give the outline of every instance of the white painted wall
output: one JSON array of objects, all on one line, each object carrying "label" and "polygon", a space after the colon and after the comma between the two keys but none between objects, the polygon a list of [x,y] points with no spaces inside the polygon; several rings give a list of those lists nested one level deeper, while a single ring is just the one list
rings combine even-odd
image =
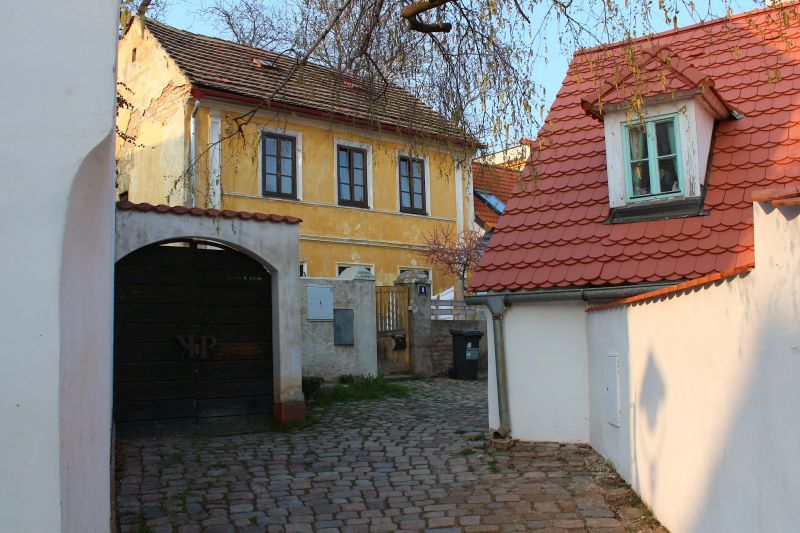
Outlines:
[{"label": "white painted wall", "polygon": [[[574,303],[516,303],[506,310],[503,320],[508,374],[511,435],[516,439],[540,441],[589,442],[589,408],[587,352],[585,330],[586,322],[585,303]],[[491,428],[496,428],[499,424],[497,401],[493,337],[489,334],[489,415]]]},{"label": "white painted wall", "polygon": [[[775,209],[756,204],[756,268],[751,273],[665,299],[588,314],[589,366],[591,401],[591,444],[609,458],[672,533],[748,533],[797,531],[797,496],[800,492],[800,385],[800,279],[797,275],[800,255],[800,208]],[[606,422],[604,363],[608,354],[620,355],[622,423],[617,429]]]},{"label": "white painted wall", "polygon": [[3,302],[0,319],[0,530],[7,533],[109,531],[110,515],[110,407],[112,307],[115,76],[117,4],[101,0],[82,0],[64,9],[63,3],[52,0],[39,2],[10,2],[2,10],[9,23],[0,34],[0,49],[4,50],[0,97],[7,103],[0,135],[0,244],[4,259],[0,264],[0,292]]}]

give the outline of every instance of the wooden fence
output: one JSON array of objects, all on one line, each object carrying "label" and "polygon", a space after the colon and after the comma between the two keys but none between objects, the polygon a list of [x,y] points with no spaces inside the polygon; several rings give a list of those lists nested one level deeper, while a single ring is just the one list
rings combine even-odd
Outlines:
[{"label": "wooden fence", "polygon": [[483,318],[477,306],[469,306],[463,301],[455,300],[433,299],[431,302],[431,318],[434,320],[477,320]]},{"label": "wooden fence", "polygon": [[382,353],[386,360],[381,362],[381,365],[389,364],[409,370],[411,365],[409,339],[410,335],[408,319],[409,315],[408,308],[409,302],[408,287],[404,285],[398,286],[376,286],[376,315],[378,342],[383,343],[386,349]]}]

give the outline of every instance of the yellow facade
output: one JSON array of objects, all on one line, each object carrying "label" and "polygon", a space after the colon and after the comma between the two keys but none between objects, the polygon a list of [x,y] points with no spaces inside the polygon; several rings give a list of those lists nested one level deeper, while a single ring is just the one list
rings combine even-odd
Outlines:
[{"label": "yellow facade", "polygon": [[[127,191],[129,201],[188,205],[191,200],[190,184],[194,173],[196,206],[297,216],[303,220],[300,231],[300,260],[306,264],[307,274],[313,277],[336,277],[338,265],[358,264],[373,267],[378,285],[390,285],[403,268],[424,268],[433,270],[434,293],[453,285],[454,277],[431,267],[419,252],[426,236],[439,224],[458,232],[470,226],[473,217],[469,166],[457,164],[470,156],[464,150],[428,142],[411,144],[397,135],[303,115],[260,111],[239,128],[236,119],[252,110],[253,104],[192,92],[190,84],[152,36],[137,25],[120,41],[119,78],[133,93],[134,110],[120,112],[119,129],[138,135],[133,143],[118,143],[119,192]],[[263,132],[273,132],[296,139],[297,199],[274,198],[262,194],[260,137]],[[335,158],[338,144],[364,149],[367,155],[368,208],[338,206]],[[404,154],[425,160],[427,205],[425,215],[400,213],[398,157]],[[194,167],[190,165],[192,113],[198,100],[200,105],[194,115],[196,155]]]}]

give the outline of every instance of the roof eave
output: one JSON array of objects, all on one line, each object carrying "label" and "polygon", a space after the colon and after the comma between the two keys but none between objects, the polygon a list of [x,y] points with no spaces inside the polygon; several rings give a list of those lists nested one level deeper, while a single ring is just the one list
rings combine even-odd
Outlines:
[{"label": "roof eave", "polygon": [[449,142],[475,150],[485,148],[484,144],[474,139],[465,139],[461,137],[429,133],[384,122],[374,122],[356,117],[339,113],[320,110],[315,108],[286,103],[275,100],[268,102],[264,99],[239,94],[193,83],[191,93],[196,100],[207,96],[239,102],[255,104],[262,104],[264,109],[268,109],[294,112],[300,114],[315,118],[323,118],[343,123],[369,127],[375,129],[381,129],[408,136],[417,136],[444,143]]}]

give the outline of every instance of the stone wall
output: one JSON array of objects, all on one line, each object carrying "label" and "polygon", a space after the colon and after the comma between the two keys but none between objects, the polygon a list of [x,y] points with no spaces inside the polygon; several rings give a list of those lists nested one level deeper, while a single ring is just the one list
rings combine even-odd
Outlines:
[{"label": "stone wall", "polygon": [[[333,381],[343,374],[360,375],[377,375],[377,349],[374,276],[366,273],[359,273],[354,279],[336,278],[300,278],[303,289],[301,300],[301,319],[303,376],[321,376],[327,381]],[[333,287],[333,309],[353,309],[354,346],[334,345],[334,321],[308,321],[308,305],[306,288],[311,285],[326,286]]]},{"label": "stone wall", "polygon": [[479,371],[484,373],[487,369],[487,342],[486,329],[487,325],[484,320],[431,320],[431,348],[430,352],[432,375],[436,376],[447,375],[453,366],[452,359],[452,336],[449,330],[471,328],[478,329],[485,334],[480,341],[479,364]]}]

